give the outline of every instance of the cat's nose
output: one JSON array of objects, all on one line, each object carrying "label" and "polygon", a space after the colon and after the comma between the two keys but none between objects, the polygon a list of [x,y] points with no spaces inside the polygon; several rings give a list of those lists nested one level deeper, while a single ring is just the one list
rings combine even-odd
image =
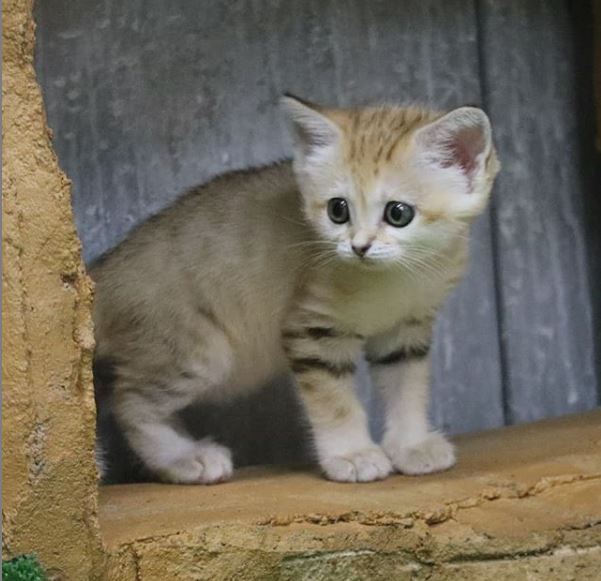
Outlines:
[{"label": "cat's nose", "polygon": [[365,244],[367,245],[355,246],[357,245],[352,245],[353,252],[358,256],[361,258],[365,256],[365,255],[369,250],[371,246],[371,244]]}]

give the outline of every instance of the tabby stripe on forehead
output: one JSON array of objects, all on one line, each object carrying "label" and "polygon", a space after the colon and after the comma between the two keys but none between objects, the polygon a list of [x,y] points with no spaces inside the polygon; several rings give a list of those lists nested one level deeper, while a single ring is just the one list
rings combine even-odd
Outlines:
[{"label": "tabby stripe on forehead", "polygon": [[332,375],[339,377],[356,372],[354,362],[345,362],[339,363],[328,361],[315,357],[301,357],[299,358],[293,358],[290,363],[292,370],[296,373],[303,373],[315,370],[320,370]]},{"label": "tabby stripe on forehead", "polygon": [[386,365],[414,359],[420,359],[424,357],[428,354],[430,346],[429,345],[421,346],[404,347],[390,353],[381,357],[367,357],[369,363],[377,365]]}]

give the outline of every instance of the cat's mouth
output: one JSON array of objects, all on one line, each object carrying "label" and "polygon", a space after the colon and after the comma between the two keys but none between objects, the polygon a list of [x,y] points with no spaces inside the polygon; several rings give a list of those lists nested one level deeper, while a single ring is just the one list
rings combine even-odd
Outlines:
[{"label": "cat's mouth", "polygon": [[346,255],[340,255],[344,262],[363,269],[372,270],[380,270],[390,268],[394,262],[389,259],[381,256],[370,256],[368,253],[362,256],[352,255]]}]

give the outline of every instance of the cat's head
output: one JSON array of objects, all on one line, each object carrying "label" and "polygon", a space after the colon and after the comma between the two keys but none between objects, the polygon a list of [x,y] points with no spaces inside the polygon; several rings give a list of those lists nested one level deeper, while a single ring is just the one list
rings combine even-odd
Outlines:
[{"label": "cat's head", "polygon": [[330,242],[337,255],[346,260],[375,266],[425,264],[460,237],[465,237],[467,224],[485,208],[495,176],[499,168],[492,143],[490,124],[485,112],[473,107],[463,107],[445,114],[418,108],[382,107],[348,110],[323,108],[288,95],[281,100],[292,122],[295,139],[294,168],[303,197],[306,218],[324,241]]}]

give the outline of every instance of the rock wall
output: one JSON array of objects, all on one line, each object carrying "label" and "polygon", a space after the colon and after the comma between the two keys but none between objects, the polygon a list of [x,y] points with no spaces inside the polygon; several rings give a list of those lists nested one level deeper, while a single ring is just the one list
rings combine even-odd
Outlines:
[{"label": "rock wall", "polygon": [[94,577],[103,557],[97,522],[97,478],[93,455],[95,418],[91,372],[93,337],[90,316],[91,286],[82,266],[79,243],[73,225],[70,201],[70,184],[59,168],[52,148],[32,63],[35,39],[31,0],[8,0],[3,3],[3,240],[3,398],[2,421],[3,453],[3,559],[22,553],[36,552],[45,567],[59,578],[83,580]]}]

